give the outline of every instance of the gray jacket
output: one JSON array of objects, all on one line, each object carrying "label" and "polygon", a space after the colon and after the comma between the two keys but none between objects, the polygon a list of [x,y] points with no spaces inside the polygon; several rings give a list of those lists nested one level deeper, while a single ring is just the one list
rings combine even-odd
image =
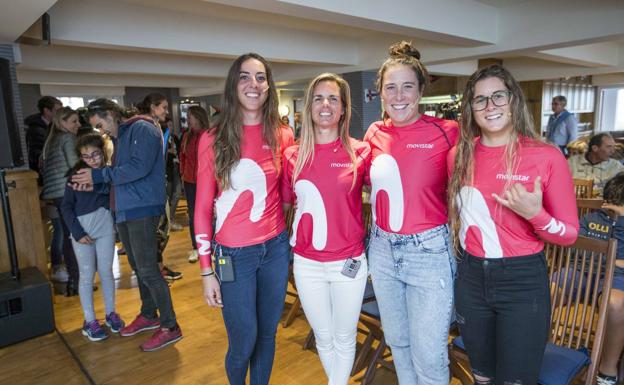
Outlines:
[{"label": "gray jacket", "polygon": [[76,143],[76,135],[66,132],[58,132],[45,149],[42,177],[43,175],[43,187],[41,195],[41,199],[52,199],[63,198],[67,181],[67,173],[79,160],[78,156],[75,149]]}]

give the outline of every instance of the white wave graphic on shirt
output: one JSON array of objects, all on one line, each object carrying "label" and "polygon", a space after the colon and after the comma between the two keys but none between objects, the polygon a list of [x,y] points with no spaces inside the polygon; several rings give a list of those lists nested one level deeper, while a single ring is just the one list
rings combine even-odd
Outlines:
[{"label": "white wave graphic on shirt", "polygon": [[381,154],[374,159],[371,166],[370,175],[372,184],[371,199],[373,220],[376,224],[376,197],[378,192],[383,190],[388,194],[389,215],[389,225],[391,230],[397,232],[402,228],[404,215],[404,198],[400,172],[398,164],[393,156],[386,154]]},{"label": "white wave graphic on shirt", "polygon": [[293,223],[293,230],[290,242],[291,246],[295,246],[296,242],[298,225],[303,214],[310,214],[313,222],[312,243],[315,250],[324,250],[327,243],[328,232],[327,215],[322,196],[320,192],[314,184],[307,180],[300,180],[295,183],[294,190],[297,197],[297,207]]},{"label": "white wave graphic on shirt", "polygon": [[546,231],[551,234],[555,234],[559,233],[559,236],[564,236],[566,231],[566,229],[565,224],[561,222],[556,220],[555,218],[551,218],[550,222],[545,226],[541,229]]},{"label": "white wave graphic on shirt", "polygon": [[466,249],[466,238],[468,229],[471,225],[478,227],[482,236],[483,249],[485,253],[485,258],[503,258],[503,252],[497,232],[496,227],[486,202],[480,191],[472,187],[464,186],[460,191],[457,201],[460,206],[460,219],[461,223],[459,237],[462,248]]},{"label": "white wave graphic on shirt", "polygon": [[224,190],[216,202],[216,210],[217,216],[215,232],[219,231],[240,195],[246,191],[250,191],[253,196],[253,204],[249,214],[250,221],[255,223],[260,220],[266,207],[267,187],[265,174],[261,167],[253,160],[246,158],[242,158],[237,165],[232,170],[230,174],[231,188]]}]

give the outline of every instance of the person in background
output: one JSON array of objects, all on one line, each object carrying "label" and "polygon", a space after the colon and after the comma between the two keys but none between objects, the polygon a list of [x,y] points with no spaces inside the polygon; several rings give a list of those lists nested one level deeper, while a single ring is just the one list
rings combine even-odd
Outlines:
[{"label": "person in background", "polygon": [[167,193],[168,197],[169,209],[170,229],[173,231],[181,231],[183,226],[175,222],[175,216],[177,208],[182,192],[182,186],[180,172],[180,165],[179,154],[180,142],[178,137],[173,130],[172,120],[167,117],[166,121],[162,124],[164,141],[166,144],[166,150],[165,154],[166,162]]},{"label": "person in background", "polygon": [[307,318],[314,332],[317,351],[330,385],[347,385],[355,359],[357,328],[367,277],[367,264],[364,248],[365,231],[362,216],[362,190],[370,158],[370,147],[348,136],[351,113],[351,101],[349,84],[337,74],[324,73],[312,80],[307,89],[305,96],[301,139],[299,144],[288,148],[283,156],[283,173],[281,183],[282,199],[288,209],[296,204],[291,241],[294,253],[294,275],[298,294]]},{"label": "person in background", "polygon": [[577,139],[578,123],[574,115],[565,109],[567,102],[567,100],[563,95],[553,97],[551,106],[553,113],[549,118],[547,126],[546,138],[548,142],[553,144],[560,148],[563,154],[567,157],[568,153],[567,145]]},{"label": "person in background", "polygon": [[123,122],[120,108],[114,101],[102,98],[89,103],[89,120],[92,126],[115,140],[115,153],[112,166],[98,168],[81,168],[72,177],[73,188],[80,190],[110,187],[111,193],[111,201],[110,206],[114,214],[118,232],[127,253],[129,262],[137,277],[141,303],[140,314],[129,324],[120,330],[121,337],[129,337],[141,332],[156,329],[153,335],[139,347],[144,351],[154,351],[174,343],[182,338],[182,332],[177,322],[168,285],[162,275],[158,264],[157,227],[161,216],[164,215],[166,198],[165,187],[164,158],[162,154],[162,132],[155,125],[151,117],[140,115]]},{"label": "person in background", "polygon": [[[113,333],[119,333],[125,324],[115,309],[115,285],[113,273],[113,263],[115,252],[115,239],[116,233],[109,205],[110,198],[108,193],[104,193],[97,191],[75,191],[71,186],[66,186],[61,208],[64,221],[68,224],[72,238],[72,243],[80,273],[80,279],[78,288],[84,319],[82,334],[92,341],[99,341],[109,337],[100,324],[95,315],[93,300],[93,286],[96,269],[100,279],[105,307],[105,323]],[[69,177],[73,172],[86,167],[99,169],[107,165],[105,150],[105,142],[100,133],[84,135],[77,139],[76,150],[80,160],[70,171]]]},{"label": "person in background", "polygon": [[391,350],[400,385],[448,383],[449,374],[447,349],[449,328],[453,309],[453,288],[456,262],[449,237],[446,194],[447,177],[447,154],[456,141],[458,134],[457,122],[435,118],[420,113],[418,107],[428,81],[428,73],[420,58],[420,54],[408,41],[391,45],[389,55],[378,71],[377,84],[384,110],[383,119],[370,125],[363,140],[371,145],[372,161],[370,172],[372,214],[374,223],[371,229],[368,258],[373,285],[379,308],[386,341]]},{"label": "person in background", "polygon": [[[79,160],[75,149],[76,135],[80,126],[78,115],[71,107],[61,107],[53,116],[49,133],[42,150],[42,162],[43,168],[42,172],[43,186],[41,193],[41,198],[52,202],[58,213],[61,213],[61,205],[65,191],[66,184],[68,180],[67,176],[68,172]],[[54,227],[52,246],[52,278],[59,275],[62,261],[54,252],[54,246],[56,242],[62,243],[63,256],[68,275],[66,290],[66,296],[77,295],[77,288],[79,277],[79,272],[71,241],[68,225],[61,216],[60,221],[60,227]]]},{"label": "person in background", "polygon": [[[165,174],[166,192],[169,188],[167,178],[167,161],[169,146],[169,135],[166,126],[161,125],[167,122],[168,109],[169,105],[165,96],[159,93],[149,93],[137,106],[139,113],[152,118],[156,126],[161,129],[162,137],[162,153],[165,160]],[[171,270],[168,266],[164,264],[164,252],[169,241],[170,221],[170,211],[169,198],[165,203],[165,213],[160,220],[157,230],[158,250],[158,259],[161,269],[161,273],[166,280],[171,281],[183,278],[183,273]]]},{"label": "person in background", "polygon": [[[62,106],[61,101],[51,96],[45,96],[38,100],[37,106],[39,113],[28,116],[24,119],[24,123],[27,127],[26,136],[26,141],[28,157],[28,165],[30,169],[38,173],[38,184],[42,185],[43,183],[41,166],[42,162],[42,152],[45,141],[48,134],[48,128],[54,115]],[[52,269],[50,277],[52,281],[64,283],[68,282],[69,276],[65,267],[62,263],[63,259],[63,233],[62,220],[56,207],[51,202],[47,202],[44,209],[45,216],[49,219],[52,226],[52,234],[50,246],[50,257]]]},{"label": "person in background", "polygon": [[520,86],[508,71],[500,65],[493,65],[479,70],[470,76],[463,95],[460,139],[449,155],[448,167],[451,178],[448,189],[449,215],[456,247],[461,255],[455,287],[456,317],[473,373],[475,384],[536,384],[550,330],[550,292],[546,258],[544,254],[544,242],[567,246],[575,242],[578,232],[578,221],[574,188],[565,158],[559,149],[540,140],[537,136]]},{"label": "person in background", "polygon": [[[199,142],[196,205],[194,221],[203,287],[204,298],[210,307],[221,308],[228,337],[228,349],[225,360],[225,368],[230,385],[244,385],[250,369],[250,385],[268,385],[274,360],[276,330],[283,309],[288,279],[290,251],[279,189],[282,152],[293,143],[292,131],[281,125],[278,112],[278,97],[271,70],[267,61],[258,54],[250,53],[239,56],[231,66],[227,76],[219,122],[214,130],[202,134]],[[216,263],[213,271],[211,258],[213,237],[215,242]],[[213,232],[213,218],[217,222]]]},{"label": "person in background", "polygon": [[24,119],[24,123],[27,127],[26,134],[26,142],[28,154],[28,165],[30,169],[40,173],[40,164],[42,152],[48,133],[48,128],[55,113],[63,107],[62,102],[57,98],[50,96],[44,96],[38,100],[37,106],[39,113],[31,115]]},{"label": "person in background", "polygon": [[188,110],[188,120],[189,128],[182,136],[180,151],[180,172],[182,180],[184,184],[184,191],[186,196],[188,209],[190,233],[193,250],[188,254],[188,262],[193,263],[198,262],[198,256],[197,245],[195,237],[194,214],[196,197],[197,175],[198,151],[199,139],[202,133],[209,130],[209,119],[206,110],[199,106],[191,106]]},{"label": "person in background", "polygon": [[594,191],[595,195],[601,196],[606,181],[612,178],[620,172],[624,171],[624,165],[611,157],[614,153],[615,149],[615,140],[607,133],[599,133],[591,138],[588,144],[588,150],[585,154],[581,154],[573,156],[568,159],[568,165],[572,174],[573,178],[584,179],[593,179],[594,183]]},{"label": "person in background", "polygon": [[[616,265],[612,284],[612,288],[608,298],[608,315],[604,342],[597,380],[597,385],[616,385],[618,381],[618,365],[624,345],[624,300],[624,172],[620,172],[605,184],[603,196],[604,200],[603,209],[590,213],[581,218],[579,235],[598,239],[607,240],[614,237],[618,241]],[[612,217],[613,212],[618,216],[614,220]]]}]

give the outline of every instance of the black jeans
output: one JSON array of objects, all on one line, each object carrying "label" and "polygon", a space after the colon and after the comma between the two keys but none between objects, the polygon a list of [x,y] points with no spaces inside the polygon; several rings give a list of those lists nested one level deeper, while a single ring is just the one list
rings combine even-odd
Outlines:
[{"label": "black jeans", "polygon": [[536,384],[542,361],[550,327],[550,296],[545,257],[543,253],[520,257],[493,259],[478,258],[464,252],[458,268],[458,275],[455,285],[455,297],[458,323],[474,374],[491,379],[489,383],[504,384]]},{"label": "black jeans", "polygon": [[[58,211],[61,220],[63,233],[62,244],[63,255],[70,281],[77,287],[79,280],[79,271],[77,262],[70,237],[71,236],[69,228],[61,213],[61,205],[64,198],[58,198],[53,200],[54,204]],[[52,261],[53,266],[56,261]]]},{"label": "black jeans", "polygon": [[158,310],[160,314],[160,322],[162,327],[172,328],[177,324],[168,284],[162,276],[158,265],[157,252],[156,231],[160,217],[156,216],[138,219],[117,224],[119,235],[128,256],[129,263],[136,274],[142,303],[141,308],[141,315],[150,319],[158,318]]},{"label": "black jeans", "polygon": [[189,220],[190,234],[192,242],[192,246],[194,250],[197,250],[196,239],[195,241],[194,220],[194,214],[196,195],[196,184],[194,183],[184,182],[184,191],[186,196],[188,209]]}]

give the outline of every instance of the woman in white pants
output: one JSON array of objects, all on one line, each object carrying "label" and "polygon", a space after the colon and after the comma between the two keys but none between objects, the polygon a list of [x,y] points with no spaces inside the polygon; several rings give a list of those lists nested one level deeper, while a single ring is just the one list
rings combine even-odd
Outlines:
[{"label": "woman in white pants", "polygon": [[287,149],[283,156],[282,197],[287,208],[296,205],[291,242],[294,253],[294,274],[298,293],[307,318],[315,334],[317,350],[330,385],[347,385],[355,355],[357,326],[367,275],[367,264],[364,253],[364,232],[362,216],[362,187],[367,170],[370,151],[367,145],[349,137],[349,125],[351,112],[349,83],[337,75],[325,73],[312,80],[306,92],[300,143]]}]

